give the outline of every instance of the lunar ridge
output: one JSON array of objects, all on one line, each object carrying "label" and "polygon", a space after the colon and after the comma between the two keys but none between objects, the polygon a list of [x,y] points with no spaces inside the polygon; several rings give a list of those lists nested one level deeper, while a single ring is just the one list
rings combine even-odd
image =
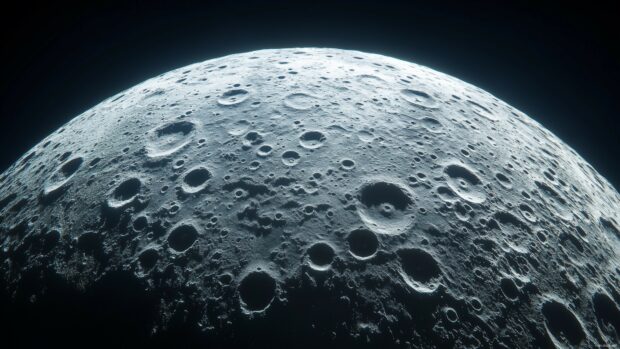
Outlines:
[{"label": "lunar ridge", "polygon": [[620,194],[574,150],[530,117],[478,87],[420,65],[377,54],[326,48],[296,48],[253,51],[204,61],[161,74],[111,97],[77,116],[33,147],[0,176],[0,303],[7,319],[22,313],[28,320],[15,320],[10,328],[61,343],[66,334],[96,337],[98,342],[147,344],[154,346],[248,347],[465,348],[609,347],[620,344]]}]

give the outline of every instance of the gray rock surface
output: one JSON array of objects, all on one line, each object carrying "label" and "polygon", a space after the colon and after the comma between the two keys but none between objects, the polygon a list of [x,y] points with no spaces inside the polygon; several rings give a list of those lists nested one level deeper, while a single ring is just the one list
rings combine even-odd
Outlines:
[{"label": "gray rock surface", "polygon": [[125,335],[153,338],[178,333],[198,343],[213,343],[225,346],[306,345],[390,347],[517,347],[618,345],[620,330],[620,194],[568,145],[529,117],[477,87],[419,65],[379,55],[335,49],[301,48],[250,52],[210,60],[171,71],[122,92],[85,111],[35,146],[0,177],[0,279],[10,304],[46,304],[46,310],[87,312],[89,306],[112,323],[127,316],[119,306],[136,318]]}]

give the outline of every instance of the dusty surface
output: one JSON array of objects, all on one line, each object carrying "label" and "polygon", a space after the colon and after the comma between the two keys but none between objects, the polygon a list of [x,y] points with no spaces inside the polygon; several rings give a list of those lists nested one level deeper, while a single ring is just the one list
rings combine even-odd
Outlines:
[{"label": "dusty surface", "polygon": [[390,347],[486,347],[593,346],[618,343],[620,327],[619,299],[620,194],[575,152],[528,116],[472,85],[421,66],[383,56],[353,51],[307,48],[257,51],[198,63],[158,76],[112,97],[80,115],[42,141],[0,177],[0,271],[4,306],[29,318],[12,321],[10,330],[41,335],[36,338],[8,337],[24,343],[99,334],[98,342],[219,344],[225,347],[261,347],[267,344]]}]

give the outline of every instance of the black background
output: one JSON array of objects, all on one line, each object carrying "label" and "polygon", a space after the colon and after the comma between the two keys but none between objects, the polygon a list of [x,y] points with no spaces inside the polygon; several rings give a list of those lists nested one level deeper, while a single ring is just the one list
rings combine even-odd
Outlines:
[{"label": "black background", "polygon": [[0,97],[2,136],[0,140],[0,171],[5,169],[32,146],[75,116],[110,96],[158,74],[192,63],[224,55],[264,48],[315,46],[355,49],[388,55],[428,66],[483,88],[537,120],[571,146],[618,188],[620,183],[620,152],[618,91],[620,32],[612,23],[618,18],[618,10],[589,1],[583,4],[493,1],[472,3],[467,2],[320,1],[237,1],[177,3],[174,7],[159,1],[95,2],[91,1],[62,5],[50,2],[43,5],[25,4],[13,9],[3,8],[1,23],[3,70]]},{"label": "black background", "polygon": [[[31,147],[75,116],[110,96],[156,75],[196,62],[229,54],[265,48],[316,46],[352,49],[383,54],[425,65],[481,87],[537,120],[571,146],[620,189],[620,122],[617,117],[619,111],[620,31],[614,24],[620,16],[616,9],[590,1],[581,4],[502,1],[448,3],[429,0],[421,2],[367,1],[230,1],[177,4],[173,7],[161,1],[153,0],[142,2],[87,1],[60,5],[51,1],[44,4],[22,3],[19,8],[1,7],[0,18],[3,70],[0,80],[0,172],[5,169]],[[67,291],[57,298],[75,298],[75,302],[55,303],[54,293],[39,307],[29,307],[27,299],[9,309],[7,294],[0,296],[0,321],[12,324],[0,332],[11,343],[26,347],[25,343],[51,345],[50,337],[60,343],[78,343],[81,347],[95,345],[111,334],[138,337],[150,329],[141,327],[150,308],[149,300],[132,292],[132,283],[120,278],[109,288],[98,289],[84,297]],[[179,338],[190,339],[173,331],[167,341],[158,339],[160,346],[179,346]],[[95,309],[87,315],[83,309]],[[55,331],[59,326],[67,331]]]}]

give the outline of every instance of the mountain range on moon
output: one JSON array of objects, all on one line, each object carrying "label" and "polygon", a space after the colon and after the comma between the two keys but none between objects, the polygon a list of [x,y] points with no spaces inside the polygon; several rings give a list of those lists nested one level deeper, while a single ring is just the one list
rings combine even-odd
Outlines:
[{"label": "mountain range on moon", "polygon": [[[118,325],[118,334],[101,335],[103,341],[130,337],[133,343],[163,344],[178,338],[215,347],[307,346],[412,348],[417,347],[593,347],[618,345],[620,338],[620,194],[572,149],[533,119],[479,88],[426,67],[377,54],[325,48],[264,49],[217,58],[170,71],[125,90],[82,113],[28,151],[0,177],[0,282],[3,306],[34,316],[28,321],[13,323],[14,330],[29,326],[58,340],[66,327],[97,335],[97,324]],[[55,323],[53,319],[61,312],[72,314]]]}]

